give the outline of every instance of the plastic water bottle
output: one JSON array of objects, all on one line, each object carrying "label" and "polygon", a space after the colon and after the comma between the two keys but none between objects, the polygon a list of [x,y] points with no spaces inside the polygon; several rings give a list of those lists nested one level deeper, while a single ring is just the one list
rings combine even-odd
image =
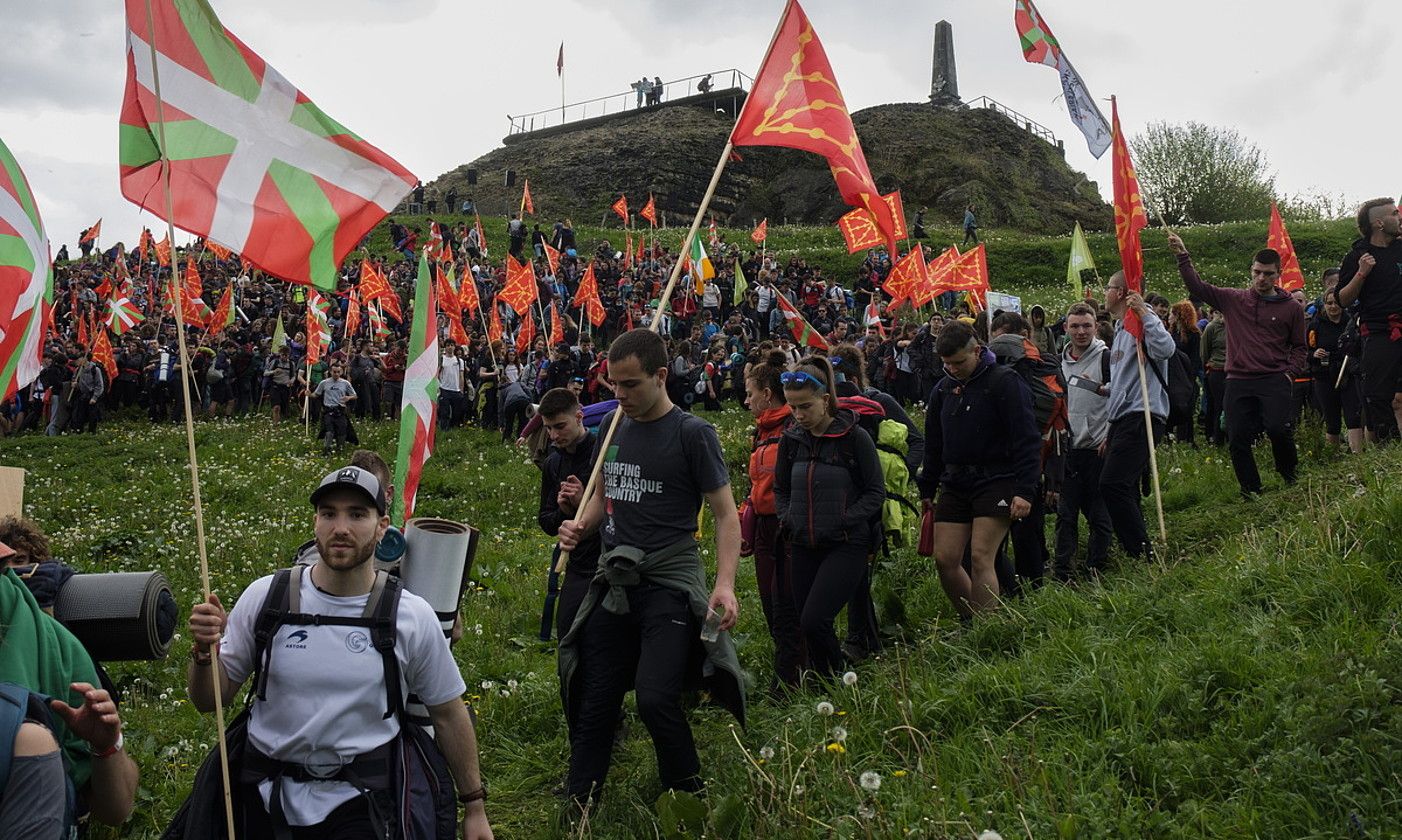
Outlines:
[{"label": "plastic water bottle", "polygon": [[376,548],[375,559],[377,563],[387,567],[397,564],[404,556],[406,549],[406,542],[402,531],[396,527],[389,526]]},{"label": "plastic water bottle", "polygon": [[724,617],[724,609],[722,606],[722,611],[718,612],[709,608],[700,632],[701,641],[712,643],[718,641],[721,623]]}]

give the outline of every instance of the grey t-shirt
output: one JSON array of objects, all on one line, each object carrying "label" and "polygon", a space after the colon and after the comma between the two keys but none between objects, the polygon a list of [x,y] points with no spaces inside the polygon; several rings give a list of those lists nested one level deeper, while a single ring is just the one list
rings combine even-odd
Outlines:
[{"label": "grey t-shirt", "polygon": [[[649,551],[660,549],[695,533],[703,495],[728,484],[729,477],[716,430],[711,424],[674,406],[671,412],[655,421],[643,423],[624,416],[608,450],[601,455],[605,458],[603,469],[605,517],[600,531],[605,548],[626,545]],[[607,430],[611,415],[605,418],[600,428]]]},{"label": "grey t-shirt", "polygon": [[347,398],[356,395],[355,390],[346,379],[335,380],[328,378],[319,383],[313,395],[322,397],[324,408],[337,408],[346,406]]}]

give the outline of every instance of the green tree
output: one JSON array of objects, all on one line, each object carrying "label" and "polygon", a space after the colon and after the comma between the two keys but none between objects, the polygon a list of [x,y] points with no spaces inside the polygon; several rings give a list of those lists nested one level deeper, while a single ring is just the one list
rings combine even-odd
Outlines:
[{"label": "green tree", "polygon": [[1213,223],[1259,219],[1268,216],[1270,203],[1275,197],[1274,175],[1262,150],[1233,129],[1210,126],[1196,122],[1177,124],[1156,121],[1131,140],[1132,152],[1148,212],[1168,224]]}]

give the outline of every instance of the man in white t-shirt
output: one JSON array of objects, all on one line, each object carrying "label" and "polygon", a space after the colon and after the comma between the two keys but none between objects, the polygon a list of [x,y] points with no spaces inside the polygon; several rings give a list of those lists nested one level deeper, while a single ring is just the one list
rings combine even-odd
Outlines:
[{"label": "man in white t-shirt", "polygon": [[[280,809],[271,802],[272,782],[265,780],[258,786],[264,808],[250,805],[247,816],[250,827],[272,822],[267,814],[280,812],[297,837],[375,837],[369,800],[349,782],[312,780],[336,775],[340,768],[398,736],[399,720],[386,714],[385,664],[362,626],[320,623],[281,625],[271,637],[264,695],[254,700],[247,732],[248,746],[285,765],[300,765],[306,772],[282,777]],[[315,508],[315,537],[322,560],[301,575],[299,611],[318,616],[361,617],[375,582],[374,549],[389,525],[384,491],[372,472],[347,466],[327,475],[310,498]],[[397,609],[395,650],[403,696],[413,693],[427,706],[438,745],[448,762],[462,801],[468,803],[462,836],[476,840],[493,837],[485,813],[474,728],[461,697],[466,688],[432,608],[421,598],[403,590]],[[220,671],[220,694],[227,704],[254,670],[254,626],[274,576],[266,576],[250,584],[227,615],[215,594],[193,608],[189,625],[195,645],[186,685],[192,705],[205,713],[215,708],[210,668]]]},{"label": "man in white t-shirt", "polygon": [[465,371],[463,359],[455,354],[455,342],[448,340],[443,344],[438,375],[439,385],[439,430],[446,430],[460,424],[466,409],[464,394]]}]

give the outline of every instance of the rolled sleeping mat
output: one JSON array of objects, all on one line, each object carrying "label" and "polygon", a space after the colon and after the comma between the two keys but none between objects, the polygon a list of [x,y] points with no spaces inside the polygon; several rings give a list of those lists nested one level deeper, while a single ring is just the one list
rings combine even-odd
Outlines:
[{"label": "rolled sleeping mat", "polygon": [[100,661],[155,660],[166,656],[179,619],[177,606],[169,582],[159,571],[73,575],[59,591],[54,607],[54,616],[75,635],[94,659]]},{"label": "rolled sleeping mat", "polygon": [[408,590],[428,601],[439,618],[445,637],[451,634],[478,542],[479,532],[467,525],[449,520],[430,518],[414,518],[406,524],[404,536],[406,547],[400,566],[401,579]]}]

